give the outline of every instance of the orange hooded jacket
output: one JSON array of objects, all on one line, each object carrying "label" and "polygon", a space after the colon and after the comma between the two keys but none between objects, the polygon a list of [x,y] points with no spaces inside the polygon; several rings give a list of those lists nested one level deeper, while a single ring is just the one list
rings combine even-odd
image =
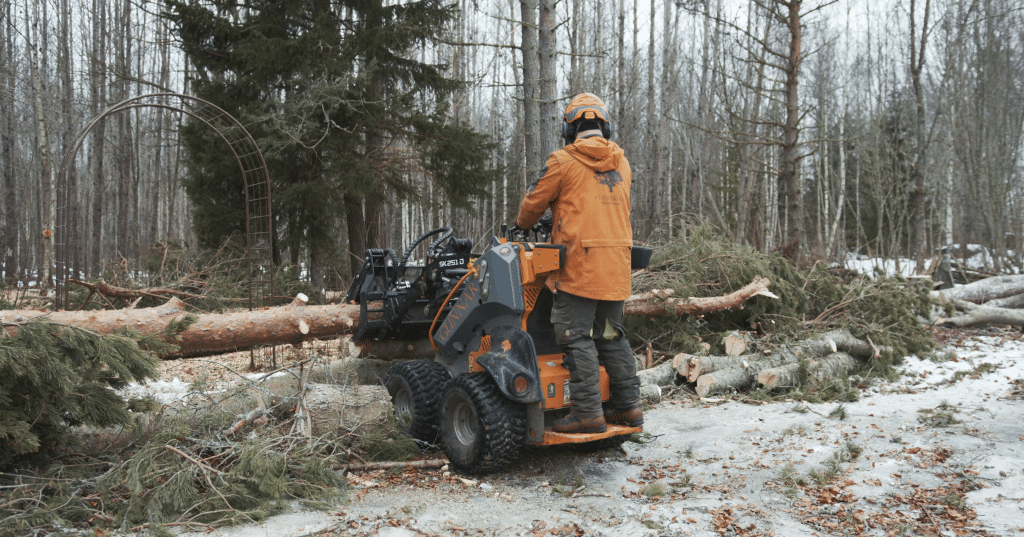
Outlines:
[{"label": "orange hooded jacket", "polygon": [[566,258],[564,266],[548,278],[547,284],[554,291],[563,291],[590,299],[619,301],[627,299],[631,291],[630,249],[632,245],[632,232],[630,222],[630,206],[631,170],[622,150],[617,144],[600,137],[583,138],[551,154],[540,177],[522,201],[515,225],[525,229],[535,224],[550,206],[553,218],[552,243],[566,245]]}]

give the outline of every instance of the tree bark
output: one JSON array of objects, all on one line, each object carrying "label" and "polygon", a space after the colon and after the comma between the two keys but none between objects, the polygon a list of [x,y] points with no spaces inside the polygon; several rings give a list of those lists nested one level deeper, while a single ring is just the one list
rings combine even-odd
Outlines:
[{"label": "tree bark", "polygon": [[[292,305],[261,310],[219,314],[203,314],[172,343],[180,347],[173,356],[230,352],[244,348],[262,345],[288,344],[299,345],[306,339],[336,336],[352,332],[359,320],[359,305],[302,306]],[[141,309],[72,312],[64,311],[48,312],[44,311],[14,310],[0,312],[0,320],[9,335],[16,335],[18,325],[36,318],[44,318],[49,322],[80,327],[108,335],[126,327],[142,333],[154,333],[163,330],[170,322],[182,319],[188,312],[184,303],[176,298],[161,306]]]},{"label": "tree bark", "polygon": [[979,304],[983,304],[993,300],[1005,298],[1024,293],[1024,275],[1006,275],[987,278],[956,288],[933,292],[932,295],[937,298],[941,297],[951,300],[960,300]]},{"label": "tree bark", "polygon": [[[89,162],[92,181],[91,233],[89,239],[91,245],[88,264],[90,276],[98,276],[103,269],[104,246],[104,208],[106,196],[105,144],[106,140],[106,119],[101,119],[92,130],[89,146],[90,154]],[[93,16],[92,33],[92,48],[90,60],[90,111],[94,117],[100,114],[107,104],[106,59],[107,28],[106,13],[106,4],[104,0],[94,0],[92,6]]]},{"label": "tree bark", "polygon": [[767,278],[757,277],[753,282],[734,292],[718,297],[675,299],[670,296],[658,302],[650,302],[649,300],[657,297],[651,293],[646,293],[632,296],[625,302],[625,315],[649,315],[656,316],[673,314],[699,316],[716,311],[727,309],[741,309],[746,301],[756,296],[764,296],[772,298],[779,298],[767,290],[770,282]]},{"label": "tree bark", "polygon": [[51,268],[53,257],[52,223],[53,219],[52,195],[54,182],[52,157],[44,108],[42,102],[44,91],[39,66],[40,35],[39,30],[39,0],[35,0],[33,4],[32,37],[30,63],[34,92],[34,100],[37,117],[36,118],[39,140],[40,159],[42,163],[42,182],[40,195],[42,199],[42,212],[41,216],[43,229],[39,232],[43,242],[43,254],[42,265],[39,272],[39,282],[40,290],[44,292],[50,287],[51,273]]},{"label": "tree bark", "polygon": [[[19,218],[15,158],[15,141],[17,133],[14,113],[4,113],[0,119],[0,160],[2,166],[3,202],[4,206],[4,226],[0,235],[0,259],[3,263],[4,278],[8,282],[14,282],[19,272],[20,261],[18,240],[20,224]],[[3,86],[14,89],[16,80],[14,65],[13,24],[1,24],[0,29],[0,66]],[[0,90],[0,110],[13,111],[14,96],[12,92]],[[13,10],[10,2],[6,2],[0,16],[5,21],[12,21]]]},{"label": "tree bark", "polygon": [[[847,375],[850,371],[857,367],[858,363],[853,357],[846,353],[837,352],[820,359],[809,362],[807,366],[807,373],[810,379],[822,381]],[[800,384],[799,373],[799,364],[791,363],[779,367],[762,370],[757,376],[757,382],[769,388],[782,387],[793,387]]]},{"label": "tree bark", "polygon": [[521,0],[521,16],[523,71],[523,96],[525,155],[526,159],[525,166],[527,185],[538,177],[539,172],[547,155],[541,155],[540,149],[539,68],[538,41],[538,0]]},{"label": "tree bark", "polygon": [[554,0],[540,0],[539,26],[538,37],[539,59],[539,101],[539,156],[544,158],[555,150],[557,108],[556,101],[556,36],[555,31],[556,23],[555,4]]},{"label": "tree bark", "polygon": [[802,59],[802,35],[801,10],[802,0],[791,0],[780,4],[788,9],[788,17],[786,21],[790,34],[789,53],[785,66],[785,103],[786,117],[783,129],[782,154],[780,181],[785,190],[786,208],[786,232],[787,242],[793,249],[785,248],[793,261],[799,261],[805,247],[802,187],[799,170],[800,149],[799,132],[800,123],[799,94],[799,78]]},{"label": "tree bark", "polygon": [[935,323],[942,326],[968,327],[986,325],[1003,325],[1024,326],[1024,310],[1004,308],[998,308],[976,305],[969,302],[953,301],[958,308],[966,310],[965,313],[951,318],[938,318]]}]

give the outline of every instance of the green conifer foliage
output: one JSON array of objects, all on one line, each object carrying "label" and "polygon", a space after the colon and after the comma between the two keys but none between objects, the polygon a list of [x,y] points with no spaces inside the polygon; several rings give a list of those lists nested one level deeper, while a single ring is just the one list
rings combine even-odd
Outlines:
[{"label": "green conifer foliage", "polygon": [[[131,425],[132,420],[125,401],[115,391],[131,382],[153,377],[158,358],[139,346],[139,342],[125,335],[105,336],[87,330],[36,321],[17,326],[17,336],[12,338],[4,331],[0,331],[0,468],[23,462],[41,462],[67,446],[74,445],[76,439],[67,432],[70,426],[82,424],[102,427]],[[165,345],[154,338],[145,340],[148,345]]]},{"label": "green conifer foliage", "polygon": [[[344,241],[339,235],[348,216],[350,247],[360,258],[365,245],[358,221],[379,214],[373,209],[390,199],[417,196],[418,179],[426,173],[455,205],[467,205],[471,196],[486,195],[486,188],[500,173],[487,165],[493,146],[487,138],[451,116],[450,97],[464,84],[445,75],[446,66],[430,62],[429,44],[442,35],[455,13],[455,4],[432,0],[390,3],[379,0],[300,0],[289,2],[254,0],[241,8],[235,0],[213,0],[201,3],[167,0],[169,18],[196,71],[191,85],[196,95],[222,107],[246,126],[263,152],[270,172],[278,251],[289,248],[294,263],[300,250],[317,252],[320,259],[335,257]],[[195,208],[194,225],[204,247],[219,245],[228,234],[244,229],[244,200],[240,175],[227,149],[203,126],[192,123],[181,133],[189,154],[185,186]]]},{"label": "green conifer foliage", "polygon": [[734,330],[753,331],[780,342],[804,339],[812,332],[844,328],[860,339],[870,338],[876,345],[893,347],[893,353],[871,362],[875,374],[885,374],[898,357],[931,349],[935,345],[918,319],[930,315],[929,289],[900,278],[881,275],[842,278],[823,262],[803,271],[778,254],[762,254],[748,247],[736,244],[716,232],[712,226],[705,224],[687,229],[686,237],[669,244],[657,246],[649,270],[634,277],[633,292],[672,288],[676,297],[714,297],[734,292],[761,275],[771,280],[770,291],[779,298],[756,297],[746,302],[742,309],[713,312],[701,318],[627,317],[629,333],[638,341],[651,341],[657,349],[667,352],[700,353],[701,343],[709,343],[719,353],[722,336]]}]

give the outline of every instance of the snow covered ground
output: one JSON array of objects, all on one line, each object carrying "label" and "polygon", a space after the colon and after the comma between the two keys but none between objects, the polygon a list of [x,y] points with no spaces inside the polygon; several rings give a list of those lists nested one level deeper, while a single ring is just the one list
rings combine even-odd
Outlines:
[{"label": "snow covered ground", "polygon": [[645,444],[626,443],[627,456],[578,452],[567,448],[530,448],[518,462],[503,472],[470,480],[437,469],[352,473],[349,501],[332,512],[299,512],[272,518],[262,525],[220,529],[197,535],[228,536],[372,535],[395,536],[434,535],[608,535],[694,536],[931,535],[1011,535],[1024,531],[1024,348],[1019,331],[991,329],[971,332],[943,331],[938,334],[951,351],[943,362],[907,357],[900,380],[865,388],[858,402],[809,405],[791,401],[767,403],[728,398],[702,401],[683,391],[646,412]]}]

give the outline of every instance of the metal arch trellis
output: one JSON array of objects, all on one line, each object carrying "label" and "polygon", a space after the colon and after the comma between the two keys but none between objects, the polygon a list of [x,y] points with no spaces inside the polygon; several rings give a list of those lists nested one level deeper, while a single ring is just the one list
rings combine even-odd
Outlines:
[{"label": "metal arch trellis", "polygon": [[74,192],[76,177],[74,170],[76,156],[86,137],[99,121],[114,114],[140,108],[161,108],[186,114],[209,127],[228,145],[242,173],[246,200],[246,255],[248,266],[248,309],[271,305],[273,294],[273,277],[271,191],[268,170],[263,156],[251,135],[234,117],[211,103],[196,97],[174,93],[158,93],[139,96],[115,104],[93,119],[80,132],[74,142],[64,153],[58,177],[55,230],[56,286],[55,309],[62,309],[68,305],[68,282],[73,241],[78,237],[80,220],[77,216]]}]

